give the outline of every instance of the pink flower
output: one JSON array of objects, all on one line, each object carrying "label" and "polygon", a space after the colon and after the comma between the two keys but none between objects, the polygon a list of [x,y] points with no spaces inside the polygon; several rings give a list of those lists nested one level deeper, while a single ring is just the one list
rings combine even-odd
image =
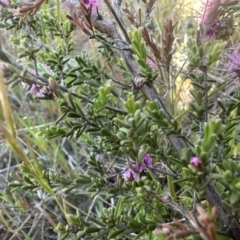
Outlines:
[{"label": "pink flower", "polygon": [[[0,0],[1,3],[3,3],[3,5],[8,5],[9,4],[9,0]],[[0,9],[2,9],[2,5],[0,3]]]},{"label": "pink flower", "polygon": [[35,75],[36,74],[36,70],[32,69],[29,69],[28,72]]},{"label": "pink flower", "polygon": [[230,77],[235,77],[233,78],[239,79],[240,77],[240,54],[238,52],[234,52],[234,53],[227,55],[227,56],[229,60],[229,61],[226,65],[228,73],[229,71],[230,73]]},{"label": "pink flower", "polygon": [[220,31],[227,25],[219,20],[221,11],[220,8],[219,8],[222,1],[223,0],[208,0],[206,5],[204,14],[202,16],[202,27],[204,40],[211,41],[217,39],[217,36]]},{"label": "pink flower", "polygon": [[152,160],[152,159],[149,154],[146,154],[144,157],[144,162],[146,166],[152,166],[153,161]]},{"label": "pink flower", "polygon": [[[26,93],[30,93],[36,98],[49,99],[53,99],[53,93],[50,87],[48,86],[44,86],[37,84],[33,83],[29,83],[23,82],[22,83],[23,88],[27,90],[28,92]],[[29,69],[28,72],[32,74],[36,75],[36,70],[32,69]],[[49,66],[48,68],[46,65],[45,69],[48,73],[51,70]]]},{"label": "pink flower", "polygon": [[191,162],[192,165],[196,167],[197,166],[200,164],[201,164],[201,159],[197,157],[193,157],[190,162]]},{"label": "pink flower", "polygon": [[22,84],[24,89],[25,89],[30,93],[36,98],[49,99],[53,99],[53,94],[51,89],[47,86],[42,86],[34,83],[32,84],[27,83],[23,82]]},{"label": "pink flower", "polygon": [[211,24],[207,24],[203,25],[204,40],[205,39],[207,41],[212,41],[218,39],[218,36],[221,32],[222,31],[226,28],[226,23],[219,21],[221,20],[217,20],[215,21]]},{"label": "pink flower", "polygon": [[156,63],[150,59],[147,59],[147,63],[151,66],[152,69],[156,71],[157,69],[158,71],[158,67]]},{"label": "pink flower", "polygon": [[62,10],[67,12],[70,11],[70,8],[66,2],[63,2],[62,6]]},{"label": "pink flower", "polygon": [[138,180],[139,178],[138,174],[136,173],[139,172],[139,168],[137,164],[134,164],[132,165],[134,169],[133,171],[131,168],[126,169],[126,170],[123,174],[124,179],[131,182],[135,180]]},{"label": "pink flower", "polygon": [[128,182],[131,182],[139,179],[139,174],[144,172],[146,171],[146,167],[152,166],[152,159],[149,154],[146,154],[144,157],[143,161],[143,165],[139,165],[135,163],[132,164],[132,168],[128,168],[124,171],[123,175],[124,179]]},{"label": "pink flower", "polygon": [[97,1],[99,0],[83,0],[84,4],[88,7],[92,6],[93,13],[94,12],[95,12],[98,10],[96,9],[101,7],[101,4]]},{"label": "pink flower", "polygon": [[41,87],[40,86],[36,84],[32,84],[32,85],[29,91],[30,92],[36,97],[43,97],[43,95],[41,91]]},{"label": "pink flower", "polygon": [[193,168],[197,171],[203,171],[203,165],[202,160],[198,157],[194,157],[192,158],[191,158],[190,162]]},{"label": "pink flower", "polygon": [[204,12],[204,13],[201,17],[201,22],[202,36],[205,41],[212,41],[218,39],[225,39],[229,37],[229,36],[233,34],[234,30],[231,24],[230,25],[230,21],[221,19],[221,17],[225,11],[229,6],[235,5],[239,2],[238,1],[216,0],[207,0],[206,5]]}]

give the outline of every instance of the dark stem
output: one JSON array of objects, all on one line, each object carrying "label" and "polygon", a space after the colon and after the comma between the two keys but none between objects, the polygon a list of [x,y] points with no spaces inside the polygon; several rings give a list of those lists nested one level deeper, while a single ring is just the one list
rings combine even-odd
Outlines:
[{"label": "dark stem", "polygon": [[207,72],[207,68],[206,66],[202,66],[203,78],[204,78],[205,92],[205,121],[207,124],[208,120],[208,85]]}]

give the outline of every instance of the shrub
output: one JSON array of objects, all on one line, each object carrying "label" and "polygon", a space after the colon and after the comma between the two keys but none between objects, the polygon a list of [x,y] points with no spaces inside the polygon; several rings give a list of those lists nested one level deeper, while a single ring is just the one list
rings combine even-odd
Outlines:
[{"label": "shrub", "polygon": [[[239,1],[207,1],[203,14],[186,25],[191,14],[182,8],[178,1],[143,1],[139,3],[129,2],[124,5],[121,1],[67,1],[63,4],[38,0],[34,2],[1,2],[1,27],[9,32],[11,43],[17,50],[19,56],[13,57],[2,47],[0,53],[0,66],[2,118],[1,129],[2,137],[14,154],[19,169],[11,172],[11,177],[6,177],[9,193],[3,192],[2,202],[5,210],[0,222],[20,239],[36,239],[37,229],[25,231],[20,222],[11,220],[14,213],[6,211],[8,205],[21,208],[16,217],[35,207],[34,217],[40,211],[54,230],[51,234],[56,239],[211,239],[238,239],[240,234],[239,213],[240,190],[239,134],[240,92],[238,88],[240,55],[237,39]],[[33,101],[40,113],[34,122],[23,122],[24,114],[17,110],[17,114],[12,113],[6,89],[6,83],[15,89],[23,87],[29,101]],[[58,109],[52,117],[43,122],[43,127],[39,128],[46,100]],[[87,36],[88,48],[75,44],[73,39],[83,35],[76,35],[77,27]],[[84,210],[79,202],[80,196],[87,203]],[[21,134],[21,126],[29,131],[25,134]],[[47,156],[41,162],[41,155]],[[78,166],[86,161],[86,166]]]}]

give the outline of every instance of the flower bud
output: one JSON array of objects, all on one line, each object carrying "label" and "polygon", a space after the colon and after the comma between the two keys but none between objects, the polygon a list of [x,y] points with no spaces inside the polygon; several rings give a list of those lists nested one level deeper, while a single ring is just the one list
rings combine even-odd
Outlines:
[{"label": "flower bud", "polygon": [[193,157],[193,159],[192,157],[190,161],[192,168],[193,166],[193,169],[197,171],[201,171],[202,172],[204,167],[203,166],[202,160],[198,157]]}]

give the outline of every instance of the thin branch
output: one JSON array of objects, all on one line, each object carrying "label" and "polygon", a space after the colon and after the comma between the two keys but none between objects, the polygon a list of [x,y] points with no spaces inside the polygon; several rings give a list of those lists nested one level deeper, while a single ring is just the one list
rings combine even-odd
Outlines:
[{"label": "thin branch", "polygon": [[[85,96],[83,95],[81,95],[73,91],[71,91],[67,88],[58,84],[56,85],[57,89],[62,90],[62,91],[72,95],[73,96],[78,98],[85,102],[87,102],[93,104],[94,102]],[[42,77],[29,72],[28,73],[28,74],[44,83],[45,85],[49,85],[49,81],[46,79]],[[125,115],[127,114],[127,112],[110,106],[105,106],[106,109]],[[22,67],[14,63],[10,63],[10,69],[12,65],[15,68],[22,71],[23,69]],[[29,81],[33,82],[31,83],[36,83],[35,81],[31,79],[25,78],[26,79]],[[16,69],[15,70],[16,73]]]},{"label": "thin branch", "polygon": [[202,71],[204,80],[205,90],[205,122],[208,122],[208,83],[207,72],[207,68],[206,66],[202,66]]},{"label": "thin branch", "polygon": [[128,50],[128,51],[131,50],[128,46],[128,48],[119,48],[110,44],[105,41],[104,41],[95,35],[92,35],[91,38],[95,38],[96,39],[102,43],[112,48],[113,48],[117,49],[121,51]]},{"label": "thin branch", "polygon": [[131,41],[123,25],[121,19],[117,16],[119,16],[115,11],[108,0],[104,0],[107,6],[113,15],[118,24],[122,31],[126,40],[130,45]]}]

